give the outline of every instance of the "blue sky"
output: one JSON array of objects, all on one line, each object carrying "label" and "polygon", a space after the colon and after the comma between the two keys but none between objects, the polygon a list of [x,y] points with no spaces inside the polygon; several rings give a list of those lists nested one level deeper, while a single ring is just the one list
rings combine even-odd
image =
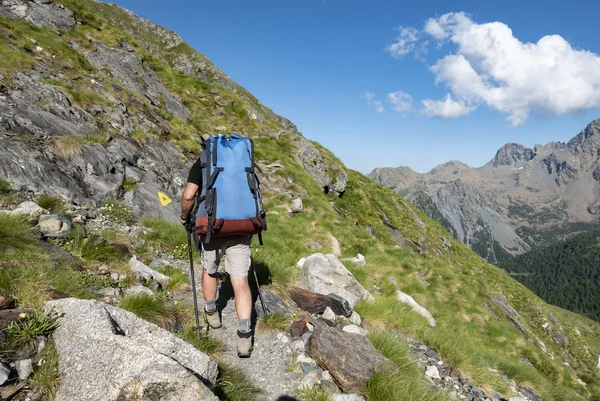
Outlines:
[{"label": "blue sky", "polygon": [[474,167],[480,166],[492,158],[499,147],[508,142],[517,142],[529,146],[554,141],[567,141],[600,114],[600,45],[595,29],[600,2],[593,0],[538,0],[492,2],[475,0],[414,2],[341,0],[249,1],[237,0],[164,2],[156,0],[116,0],[117,4],[174,31],[277,113],[292,120],[305,136],[328,147],[349,167],[365,173],[376,167],[406,165],[422,173],[448,160],[460,160]]}]

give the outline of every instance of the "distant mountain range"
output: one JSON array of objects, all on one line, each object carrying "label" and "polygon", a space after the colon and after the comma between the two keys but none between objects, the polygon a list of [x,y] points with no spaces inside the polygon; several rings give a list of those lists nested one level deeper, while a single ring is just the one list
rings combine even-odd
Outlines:
[{"label": "distant mountain range", "polygon": [[507,144],[498,150],[494,158],[482,167],[473,168],[459,161],[451,161],[436,167],[427,173],[420,174],[407,167],[389,168],[376,168],[369,174],[370,178],[393,189],[445,226],[456,238],[469,246],[487,260],[494,263],[514,255],[522,254],[534,247],[549,245],[577,232],[600,226],[600,118],[591,122],[587,127],[568,142],[551,142],[545,145],[536,145],[533,149],[514,143]]}]

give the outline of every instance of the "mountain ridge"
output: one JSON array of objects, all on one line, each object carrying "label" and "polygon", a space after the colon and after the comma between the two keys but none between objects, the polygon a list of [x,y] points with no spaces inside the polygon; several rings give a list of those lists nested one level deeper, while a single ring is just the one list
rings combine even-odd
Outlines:
[{"label": "mountain ridge", "polygon": [[[495,248],[506,257],[526,252],[533,246],[546,245],[585,227],[593,227],[600,224],[600,201],[597,194],[600,189],[600,119],[592,121],[580,132],[567,142],[551,142],[531,148],[515,143],[507,143],[498,150],[492,159],[482,166],[474,168],[459,161],[452,161],[438,165],[426,173],[416,173],[408,167],[374,169],[368,176],[377,182],[395,189],[398,193],[411,199],[411,194],[417,191],[426,191],[449,224],[445,223],[445,227],[458,234],[458,239],[476,248],[480,255],[491,261],[500,260],[492,254]],[[449,206],[450,199],[440,190],[458,180],[464,182],[473,198],[479,198],[473,204],[469,213],[461,213],[459,205]],[[471,239],[474,232],[479,232],[480,244],[472,244]]]}]

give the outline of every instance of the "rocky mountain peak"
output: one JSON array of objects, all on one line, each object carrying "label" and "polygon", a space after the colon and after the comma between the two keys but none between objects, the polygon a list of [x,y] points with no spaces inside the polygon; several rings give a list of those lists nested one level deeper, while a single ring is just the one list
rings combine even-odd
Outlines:
[{"label": "rocky mountain peak", "polygon": [[534,154],[533,150],[524,146],[520,144],[514,143],[508,143],[500,148],[497,152],[492,162],[494,167],[505,166],[513,166],[518,164],[521,165],[532,159]]},{"label": "rocky mountain peak", "polygon": [[584,146],[588,144],[595,148],[595,149],[600,150],[600,119],[596,119],[591,122],[586,128],[577,135],[570,140],[567,144],[570,149],[576,151],[580,147]]}]

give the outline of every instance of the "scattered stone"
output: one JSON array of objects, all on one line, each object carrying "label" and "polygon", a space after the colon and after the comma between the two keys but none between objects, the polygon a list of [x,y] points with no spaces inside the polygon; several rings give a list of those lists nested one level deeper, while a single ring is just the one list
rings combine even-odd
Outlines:
[{"label": "scattered stone", "polygon": [[307,330],[308,332],[307,324],[306,322],[302,320],[298,320],[298,321],[293,322],[290,328],[290,335],[295,338],[298,337],[302,336]]},{"label": "scattered stone", "polygon": [[410,295],[406,294],[399,290],[397,290],[397,299],[401,302],[410,305],[414,311],[426,318],[431,326],[434,327],[436,326],[436,321],[432,316],[429,311],[428,311],[417,303]]},{"label": "scattered stone", "polygon": [[318,382],[319,380],[317,372],[313,370],[308,373],[301,381],[298,387],[298,389],[310,389],[314,387]]},{"label": "scattered stone", "polygon": [[56,310],[61,316],[59,325],[53,335],[59,357],[59,372],[62,380],[55,400],[74,400],[85,401],[100,400],[113,401],[125,399],[160,399],[178,401],[195,399],[218,400],[205,385],[214,385],[218,371],[217,364],[209,357],[181,339],[127,311],[95,301],[70,298],[47,303],[46,311]]},{"label": "scattered stone", "polygon": [[361,335],[366,336],[368,332],[367,331],[367,330],[363,328],[353,324],[352,325],[348,325],[344,327],[343,326],[343,331],[350,333],[358,334]]},{"label": "scattered stone", "polygon": [[144,283],[151,280],[158,283],[163,289],[166,288],[171,280],[171,278],[150,268],[138,260],[135,255],[130,259],[129,264],[131,269],[136,276],[138,280]]},{"label": "scattered stone", "polygon": [[36,46],[36,49],[35,47],[36,52],[42,52],[43,50],[44,49],[40,46]]},{"label": "scattered stone", "polygon": [[332,380],[332,378],[330,374],[327,370],[324,370],[321,375],[321,379],[324,380],[328,381]]},{"label": "scattered stone", "polygon": [[292,201],[291,212],[294,213],[298,213],[302,211],[303,211],[303,203],[301,199],[300,198],[296,198]]},{"label": "scattered stone", "polygon": [[327,369],[344,391],[360,390],[365,386],[376,370],[387,368],[393,369],[397,366],[387,359],[376,350],[366,337],[341,331],[335,328],[325,327],[316,329],[308,343],[309,353],[325,371]]},{"label": "scattered stone", "polygon": [[355,311],[352,311],[352,313],[349,318],[350,321],[354,324],[358,326],[360,326],[362,322],[360,315]]},{"label": "scattered stone", "polygon": [[326,308],[321,317],[324,319],[332,321],[334,321],[336,316],[332,309],[330,307],[326,307]]},{"label": "scattered stone", "polygon": [[294,351],[299,352],[304,352],[305,348],[305,344],[303,340],[299,339],[299,340],[294,341],[290,344],[290,348]]},{"label": "scattered stone", "polygon": [[0,362],[0,386],[2,386],[8,379],[10,375],[11,370],[10,367],[5,364]]},{"label": "scattered stone", "polygon": [[331,243],[331,253],[336,256],[341,256],[342,253],[339,241],[331,234],[329,234],[329,238]]},{"label": "scattered stone", "polygon": [[352,258],[345,258],[339,259],[343,262],[349,262],[357,264],[362,266],[366,266],[366,261],[363,255],[359,253],[356,257]]},{"label": "scattered stone", "polygon": [[70,221],[58,215],[53,214],[49,215],[43,215],[39,217],[38,227],[40,231],[45,237],[58,238],[67,238],[71,232],[72,224]]},{"label": "scattered stone", "polygon": [[598,368],[600,369],[600,354],[597,358],[596,363]]},{"label": "scattered stone", "polygon": [[508,316],[514,319],[518,318],[520,316],[516,310],[512,307],[505,296],[503,295],[502,295],[495,294],[491,296],[492,301],[502,308],[506,313]]},{"label": "scattered stone", "polygon": [[282,332],[278,332],[276,336],[277,340],[282,343],[285,344],[286,344],[290,342],[290,338],[283,333]]},{"label": "scattered stone", "polygon": [[303,267],[306,260],[306,258],[302,258],[297,262],[297,266],[301,268]]},{"label": "scattered stone", "polygon": [[538,339],[537,341],[540,348],[543,352],[545,354],[547,354],[547,350],[545,344],[545,343]]},{"label": "scattered stone", "polygon": [[325,295],[316,293],[297,287],[290,287],[290,294],[293,301],[297,304],[299,308],[304,310],[313,314],[322,314],[328,306],[330,307],[335,314],[345,316],[347,317],[351,315],[352,309],[349,304],[348,301],[334,294]]},{"label": "scattered stone", "polygon": [[316,368],[316,366],[317,365],[313,364],[302,362],[301,364],[300,362],[300,367],[303,372],[304,373],[306,374],[310,372]]},{"label": "scattered stone", "polygon": [[141,284],[138,283],[124,290],[125,295],[146,294],[150,295],[154,295],[154,292],[149,288]]},{"label": "scattered stone", "polygon": [[7,309],[13,309],[15,308],[17,303],[15,298],[14,298],[10,296],[4,297],[5,296],[0,296],[0,310]]},{"label": "scattered stone", "polygon": [[333,293],[342,297],[348,301],[351,307],[362,300],[374,300],[370,293],[365,289],[361,285],[339,260],[336,255],[325,255],[320,253],[316,253],[306,258],[304,265],[298,279],[303,285],[311,291],[325,295]]},{"label": "scattered stone", "polygon": [[33,373],[32,359],[26,359],[24,360],[19,360],[14,362],[15,368],[18,374],[19,380],[24,381]]},{"label": "scattered stone", "polygon": [[36,221],[41,217],[39,216],[50,213],[47,210],[42,208],[34,202],[30,201],[26,201],[19,204],[17,208],[12,211],[11,214],[16,215],[22,215],[27,216],[29,220]]},{"label": "scattered stone", "polygon": [[438,368],[436,366],[432,365],[431,365],[427,367],[425,374],[432,379],[441,380],[441,379]]},{"label": "scattered stone", "polygon": [[323,248],[321,244],[319,242],[315,241],[311,244],[310,249],[313,250],[318,250]]},{"label": "scattered stone", "polygon": [[517,396],[517,397],[510,398],[510,400],[508,401],[528,401],[527,399],[521,396]]}]

